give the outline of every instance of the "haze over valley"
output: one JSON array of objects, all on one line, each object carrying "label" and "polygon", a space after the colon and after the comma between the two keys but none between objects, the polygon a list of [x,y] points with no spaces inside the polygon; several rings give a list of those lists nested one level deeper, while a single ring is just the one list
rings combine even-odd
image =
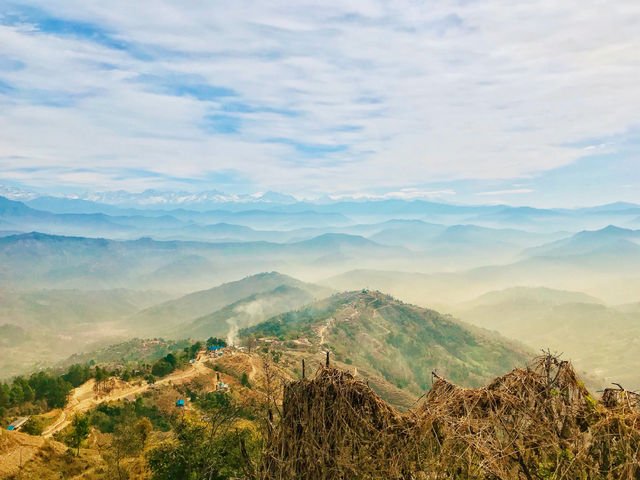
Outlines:
[{"label": "haze over valley", "polygon": [[235,340],[239,331],[286,312],[294,311],[341,291],[377,290],[414,305],[432,309],[519,342],[532,353],[546,348],[562,354],[598,381],[600,387],[617,380],[631,387],[640,383],[640,377],[632,367],[638,348],[640,265],[640,230],[635,230],[640,213],[639,205],[621,203],[578,209],[540,209],[496,205],[455,205],[422,200],[296,201],[293,197],[275,194],[241,200],[207,199],[185,205],[169,192],[154,192],[155,204],[143,203],[142,196],[129,198],[126,203],[102,203],[74,198],[15,194],[0,198],[0,220],[2,224],[0,286],[0,332],[3,349],[2,370],[5,378],[52,365],[74,354],[133,338],[204,338],[212,335]]}]

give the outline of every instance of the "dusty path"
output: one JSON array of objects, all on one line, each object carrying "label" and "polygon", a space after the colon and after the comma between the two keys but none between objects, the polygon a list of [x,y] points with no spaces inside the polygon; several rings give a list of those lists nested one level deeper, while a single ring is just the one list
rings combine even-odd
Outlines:
[{"label": "dusty path", "polygon": [[[43,431],[42,437],[50,437],[70,424],[75,414],[82,413],[94,408],[101,403],[115,401],[131,396],[139,395],[149,389],[151,385],[143,381],[138,385],[133,385],[123,382],[125,388],[116,388],[106,395],[97,394],[94,390],[95,380],[91,379],[73,390],[66,405],[56,420]],[[195,362],[182,370],[178,370],[156,381],[155,385],[164,385],[172,383],[183,383],[201,375],[211,372],[205,364],[206,355],[200,353]]]},{"label": "dusty path", "polygon": [[255,378],[259,371],[260,371],[256,364],[257,359],[254,357],[250,356],[249,359],[251,370],[249,374],[248,375],[248,379],[253,382]]},{"label": "dusty path", "polygon": [[325,342],[325,337],[328,332],[329,329],[333,324],[334,319],[331,317],[326,320],[326,324],[322,326],[318,329],[317,333],[319,337],[319,342],[322,346]]}]

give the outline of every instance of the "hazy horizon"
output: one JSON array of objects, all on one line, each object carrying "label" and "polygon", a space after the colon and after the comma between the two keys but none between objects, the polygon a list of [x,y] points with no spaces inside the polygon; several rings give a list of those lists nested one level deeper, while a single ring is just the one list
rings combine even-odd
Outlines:
[{"label": "hazy horizon", "polygon": [[62,190],[53,188],[35,187],[26,183],[10,182],[0,183],[0,196],[17,201],[28,201],[43,197],[50,197],[62,199],[81,200],[116,206],[122,204],[137,205],[141,208],[164,207],[196,206],[200,203],[214,205],[218,204],[269,203],[274,205],[296,203],[324,204],[342,202],[361,202],[393,200],[402,201],[422,201],[456,206],[494,206],[527,207],[542,209],[575,209],[624,204],[631,206],[640,205],[640,196],[637,201],[617,199],[605,202],[596,201],[583,203],[542,205],[534,203],[520,202],[516,200],[488,200],[500,196],[504,191],[482,192],[474,203],[472,197],[467,201],[457,201],[446,193],[436,192],[426,192],[413,189],[406,189],[387,191],[381,193],[361,192],[342,193],[338,194],[324,193],[313,195],[295,194],[285,191],[263,190],[255,190],[238,193],[231,193],[217,189],[213,184],[210,189],[182,189],[160,188],[134,190],[102,188],[90,189],[78,186]]}]

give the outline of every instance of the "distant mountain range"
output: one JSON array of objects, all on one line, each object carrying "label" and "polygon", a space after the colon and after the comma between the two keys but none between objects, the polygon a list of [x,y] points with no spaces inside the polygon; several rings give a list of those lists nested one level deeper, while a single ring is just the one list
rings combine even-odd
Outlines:
[{"label": "distant mountain range", "polygon": [[[546,235],[465,225],[439,228],[430,238],[421,239],[417,231],[413,236],[406,231],[424,226],[411,220],[408,224],[394,223],[391,229],[399,228],[404,232],[385,244],[379,243],[388,232],[386,225],[358,226],[351,230],[375,232],[370,238],[343,233],[322,233],[303,240],[284,243],[261,241],[159,241],[148,238],[127,241],[34,233],[0,235],[0,284],[10,288],[73,288],[88,289],[133,288],[187,292],[265,270],[276,270],[316,280],[340,275],[344,279],[347,270],[368,271],[361,278],[332,280],[343,288],[377,287],[421,303],[412,293],[419,291],[437,301],[461,300],[442,293],[448,290],[467,297],[514,285],[538,285],[556,288],[588,290],[600,284],[623,282],[631,286],[640,266],[639,231],[610,227],[597,231],[586,231],[552,242],[545,241],[561,234]],[[381,270],[392,272],[393,282],[379,281]],[[612,299],[620,303],[635,301],[637,297]],[[224,226],[227,233],[235,229],[241,234],[244,229]],[[541,242],[538,247],[526,248],[534,242]]]},{"label": "distant mountain range", "polygon": [[524,254],[528,256],[552,256],[554,257],[576,255],[592,254],[595,252],[601,252],[606,250],[615,249],[622,252],[628,250],[632,252],[640,251],[640,230],[634,230],[617,227],[613,225],[610,225],[605,228],[595,231],[582,231],[570,237],[526,250]]},{"label": "distant mountain range", "polygon": [[227,194],[216,190],[196,192],[149,190],[138,193],[122,191],[92,192],[79,195],[53,196],[0,185],[0,195],[12,200],[26,202],[31,208],[57,213],[105,213],[113,215],[131,215],[138,210],[146,216],[178,210],[206,211],[219,210],[234,212],[249,210],[265,210],[284,213],[300,213],[306,211],[339,214],[357,223],[373,223],[393,219],[416,219],[449,225],[461,223],[497,228],[513,228],[540,231],[594,229],[601,228],[610,223],[630,227],[640,216],[640,205],[622,202],[599,206],[569,209],[557,208],[548,209],[502,205],[458,205],[441,203],[418,199],[410,200],[396,198],[382,199],[364,196],[354,199],[332,200],[328,197],[312,201],[301,201],[290,195],[274,192],[266,192],[247,195]]},{"label": "distant mountain range", "polygon": [[240,275],[248,275],[266,270],[315,271],[318,277],[345,266],[359,264],[372,265],[400,261],[410,264],[414,254],[401,248],[384,246],[361,237],[343,234],[324,234],[309,240],[287,244],[261,242],[207,243],[203,242],[157,241],[147,238],[123,241],[105,239],[49,235],[32,233],[0,237],[0,285],[24,288],[80,288],[84,289],[129,288],[158,289],[176,291],[192,291],[201,286],[223,282]]},{"label": "distant mountain range", "polygon": [[274,203],[285,204],[298,202],[296,198],[290,195],[270,191],[251,194],[229,194],[214,190],[196,192],[161,190],[150,189],[137,193],[128,192],[123,190],[98,192],[86,192],[78,195],[58,196],[43,195],[35,192],[6,185],[0,185],[0,195],[15,200],[36,202],[41,204],[45,203],[49,205],[59,201],[58,205],[72,205],[72,201],[76,201],[109,205],[132,206],[194,206],[221,203]]},{"label": "distant mountain range", "polygon": [[[369,287],[379,289],[421,305],[438,305],[455,303],[470,299],[489,291],[502,289],[517,285],[537,286],[565,290],[580,290],[603,298],[610,303],[622,303],[636,301],[640,288],[640,245],[637,241],[639,231],[608,227],[597,231],[581,232],[559,241],[547,243],[539,247],[526,249],[512,256],[510,261],[500,263],[495,261],[498,256],[493,249],[512,251],[513,246],[501,244],[483,246],[479,242],[475,257],[495,260],[493,264],[466,269],[462,268],[422,273],[419,269],[389,270],[383,268],[369,269],[360,268],[330,277],[321,283],[343,290]],[[449,242],[452,257],[459,258],[465,254],[464,245]]]},{"label": "distant mountain range", "polygon": [[[616,204],[588,209],[543,211],[529,208],[457,206],[418,201],[343,202],[325,205],[303,203],[262,205],[257,208],[201,211],[180,209],[166,210],[115,209],[107,213],[54,213],[0,197],[0,237],[8,238],[16,232],[39,232],[51,235],[138,241],[142,236],[158,241],[211,243],[218,243],[217,251],[244,250],[248,259],[258,262],[256,269],[243,267],[235,274],[248,274],[267,269],[288,270],[299,275],[302,265],[325,271],[342,263],[342,272],[352,268],[384,268],[433,272],[462,270],[490,265],[510,264],[520,260],[552,256],[564,262],[582,263],[597,269],[616,264],[615,257],[624,252],[632,259],[628,266],[635,267],[633,259],[638,255],[637,231],[614,226],[592,231],[582,231],[572,236],[572,232],[553,228],[601,222],[605,219],[635,219],[634,207],[626,204]],[[195,250],[210,251],[217,249],[208,245],[192,246],[165,261],[153,263],[138,273],[141,279],[151,279],[160,268],[158,279],[174,270],[184,278],[193,273],[189,287],[199,288],[199,277],[210,279],[206,273],[217,269],[222,275],[228,265],[227,259],[213,258]],[[476,218],[479,222],[488,215],[505,216],[509,212],[509,217],[521,215],[548,219],[541,223],[531,223],[538,231],[501,226],[493,227],[470,223],[446,223]],[[155,245],[152,250],[168,250],[169,243]],[[351,217],[376,221],[360,224]],[[388,215],[423,218],[384,218]],[[440,217],[445,223],[433,223],[433,217]],[[276,244],[287,245],[286,249],[278,248]],[[111,287],[127,285],[107,283]],[[231,278],[218,275],[217,280]]]}]

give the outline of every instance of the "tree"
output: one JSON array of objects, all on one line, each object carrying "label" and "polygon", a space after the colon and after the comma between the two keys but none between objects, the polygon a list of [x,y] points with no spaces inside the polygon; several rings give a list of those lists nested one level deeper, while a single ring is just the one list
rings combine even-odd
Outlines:
[{"label": "tree", "polygon": [[25,382],[22,388],[23,388],[24,397],[24,401],[27,402],[33,401],[35,398],[35,393],[34,391],[29,384]]},{"label": "tree", "polygon": [[175,417],[173,427],[176,439],[164,442],[149,452],[148,461],[153,480],[176,480],[209,479],[224,480],[234,478],[255,478],[255,465],[260,453],[261,438],[251,429],[238,429],[238,420],[243,414],[243,406],[234,402],[231,396],[223,392],[210,392],[197,401],[203,413],[201,420],[191,416]]},{"label": "tree", "polygon": [[18,405],[24,402],[24,393],[22,387],[18,384],[14,383],[12,386],[9,395],[11,405]]},{"label": "tree", "polygon": [[88,380],[92,376],[89,366],[82,366],[78,364],[70,366],[66,374],[62,375],[63,379],[71,384],[74,388],[79,386]]},{"label": "tree", "polygon": [[136,421],[133,409],[125,409],[122,413],[119,423],[117,424],[108,449],[104,451],[102,455],[114,477],[123,480],[129,478],[129,469],[123,461],[125,458],[138,455],[143,449],[149,435],[152,430],[152,425],[149,419],[144,417]]},{"label": "tree", "polygon": [[249,381],[248,375],[245,373],[243,373],[241,379],[241,384],[246,387],[251,389],[251,385]]},{"label": "tree", "polygon": [[164,359],[161,359],[154,363],[152,367],[151,373],[157,377],[162,377],[167,375],[172,372],[176,368],[172,364],[168,362]]},{"label": "tree", "polygon": [[197,353],[202,349],[202,343],[198,341],[190,346],[190,358],[192,359],[197,357]]},{"label": "tree", "polygon": [[128,382],[131,378],[131,372],[129,368],[126,368],[123,372],[120,377],[123,381]]},{"label": "tree", "polygon": [[[212,479],[226,480],[233,478],[245,478],[253,472],[253,462],[251,457],[257,457],[259,449],[259,442],[254,438],[249,430],[234,431],[230,427],[219,431],[212,430],[213,425],[199,421],[184,419],[174,427],[177,441],[162,443],[150,452],[148,458],[148,463],[152,473],[152,480],[173,480]],[[232,425],[227,423],[227,428]]]},{"label": "tree", "polygon": [[67,396],[71,389],[72,385],[59,376],[55,376],[49,373],[43,371],[32,374],[29,378],[27,382],[32,389],[36,400],[45,399],[49,408],[59,408],[65,405]]},{"label": "tree", "polygon": [[10,389],[7,384],[2,383],[4,384],[0,384],[0,409],[2,409],[10,406]]},{"label": "tree", "polygon": [[33,389],[25,378],[21,377],[17,377],[13,383],[13,387],[17,387],[18,390],[21,391],[21,402],[32,402],[35,398],[35,393]]},{"label": "tree", "polygon": [[256,347],[258,344],[258,342],[255,336],[255,335],[252,334],[247,337],[246,341],[246,345],[248,349],[248,353],[251,353],[252,348]]},{"label": "tree", "polygon": [[227,346],[227,342],[223,339],[222,339],[215,337],[211,337],[207,340],[206,345],[207,347],[216,346],[220,346],[225,347]]},{"label": "tree", "polygon": [[143,417],[134,424],[134,429],[140,440],[143,448],[149,436],[153,429],[151,422],[148,417]]},{"label": "tree", "polygon": [[79,456],[79,450],[80,446],[84,440],[88,437],[90,430],[89,420],[87,416],[83,415],[76,414],[72,421],[72,429],[67,439],[67,444],[74,448],[77,448],[77,456]]},{"label": "tree", "polygon": [[95,387],[97,392],[100,392],[101,389],[104,385],[109,376],[109,374],[106,369],[107,368],[102,368],[98,366],[96,366],[94,375],[95,379]]}]

